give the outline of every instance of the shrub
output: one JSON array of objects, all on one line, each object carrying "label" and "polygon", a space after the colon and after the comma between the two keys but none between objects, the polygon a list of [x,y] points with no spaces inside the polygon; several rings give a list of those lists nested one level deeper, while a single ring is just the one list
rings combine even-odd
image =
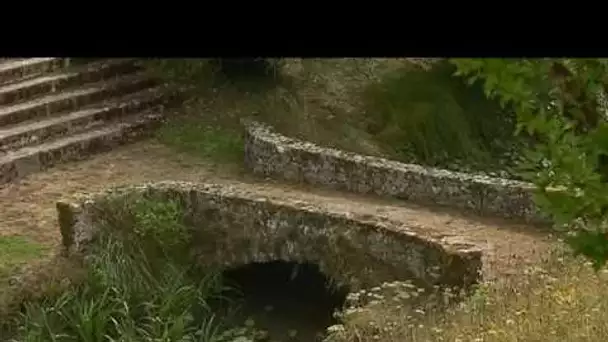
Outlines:
[{"label": "shrub", "polygon": [[504,107],[512,107],[517,115],[519,133],[525,133],[534,137],[535,142],[520,165],[520,174],[537,185],[536,203],[553,217],[558,227],[568,233],[567,242],[576,253],[580,253],[592,259],[596,268],[603,266],[608,258],[608,183],[605,163],[608,159],[608,125],[605,108],[601,100],[606,98],[608,83],[608,61],[597,59],[521,59],[517,60],[495,59],[458,59],[451,61],[458,67],[458,74],[468,76],[471,81],[482,79],[487,97],[498,99]]},{"label": "shrub", "polygon": [[215,162],[232,163],[236,163],[241,161],[243,157],[244,143],[240,132],[233,130],[225,129],[218,125],[214,126],[199,119],[190,117],[184,117],[169,122],[159,129],[156,136],[160,142],[178,151],[205,158]]},{"label": "shrub", "polygon": [[368,131],[403,155],[411,155],[415,161],[433,165],[448,165],[456,159],[481,167],[495,159],[507,151],[510,144],[514,123],[511,117],[495,102],[485,98],[480,83],[468,87],[461,79],[453,77],[455,67],[445,61],[435,63],[429,70],[418,67],[405,67],[390,74],[377,84],[371,86],[365,95],[367,106],[366,111],[369,117]]}]

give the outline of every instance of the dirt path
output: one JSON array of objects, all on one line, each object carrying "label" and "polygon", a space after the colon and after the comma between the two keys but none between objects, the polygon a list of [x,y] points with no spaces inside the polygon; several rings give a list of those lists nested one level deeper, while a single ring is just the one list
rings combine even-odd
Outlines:
[{"label": "dirt path", "polygon": [[34,175],[18,184],[13,184],[0,189],[0,235],[21,235],[43,244],[53,246],[59,244],[60,238],[56,221],[55,202],[85,192],[93,192],[115,185],[150,181],[173,180],[230,184],[276,199],[288,201],[302,200],[340,211],[350,212],[357,215],[380,215],[389,220],[407,222],[408,226],[441,235],[458,235],[449,239],[475,243],[484,249],[484,274],[486,278],[513,275],[525,265],[538,262],[550,245],[551,239],[548,235],[533,228],[505,222],[500,220],[472,219],[453,212],[439,211],[407,204],[400,201],[378,199],[301,186],[288,185],[268,180],[257,179],[236,168],[218,167],[187,156],[177,156],[175,152],[161,145],[148,141],[128,146],[83,162],[62,165],[52,170]]}]

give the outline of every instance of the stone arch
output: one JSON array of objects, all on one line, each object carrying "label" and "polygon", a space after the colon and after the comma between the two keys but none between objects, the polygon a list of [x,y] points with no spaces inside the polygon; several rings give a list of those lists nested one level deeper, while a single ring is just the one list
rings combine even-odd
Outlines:
[{"label": "stone arch", "polygon": [[194,230],[199,262],[205,265],[233,267],[250,263],[277,260],[296,262],[309,262],[317,264],[322,272],[339,284],[347,285],[353,290],[375,286],[384,282],[410,279],[422,286],[442,285],[466,287],[477,282],[481,265],[481,252],[469,245],[448,246],[429,237],[422,237],[376,217],[361,219],[351,217],[343,213],[331,212],[321,206],[287,199],[273,199],[264,197],[240,187],[225,185],[176,182],[163,182],[118,188],[89,196],[73,203],[63,202],[56,203],[64,246],[70,254],[86,252],[86,246],[100,229],[103,219],[113,215],[105,204],[112,200],[134,198],[143,196],[178,200],[183,205],[189,226]]}]

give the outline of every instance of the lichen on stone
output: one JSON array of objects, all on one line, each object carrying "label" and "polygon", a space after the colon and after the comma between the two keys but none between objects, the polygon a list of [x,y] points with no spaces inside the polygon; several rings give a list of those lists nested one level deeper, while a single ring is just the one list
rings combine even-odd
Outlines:
[{"label": "lichen on stone", "polygon": [[356,289],[371,287],[389,281],[410,279],[425,287],[435,286],[468,287],[478,281],[481,259],[481,251],[471,245],[452,245],[436,238],[411,231],[379,217],[359,217],[329,210],[311,203],[267,198],[250,190],[226,185],[176,182],[162,182],[116,188],[83,198],[77,203],[62,203],[57,205],[61,219],[61,232],[67,249],[73,253],[86,253],[87,246],[107,223],[127,219],[116,207],[107,204],[114,201],[130,201],[143,197],[161,200],[177,200],[182,204],[187,218],[186,223],[192,231],[194,253],[202,265],[216,267],[235,267],[249,263],[278,260],[294,262],[309,262],[317,264],[323,272],[337,283]]},{"label": "lichen on stone", "polygon": [[497,216],[537,223],[547,223],[548,219],[536,206],[533,201],[534,185],[521,181],[469,174],[398,162],[377,157],[360,155],[331,148],[320,147],[312,143],[286,137],[275,132],[267,125],[249,120],[243,120],[246,129],[245,142],[245,165],[256,174],[292,181],[324,186],[339,190],[373,194],[398,198],[422,204],[429,204],[447,206],[474,212],[486,216]]}]

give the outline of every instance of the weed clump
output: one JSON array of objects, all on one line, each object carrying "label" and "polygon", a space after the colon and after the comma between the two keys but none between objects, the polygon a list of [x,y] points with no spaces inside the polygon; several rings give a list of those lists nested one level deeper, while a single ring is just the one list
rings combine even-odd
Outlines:
[{"label": "weed clump", "polygon": [[262,58],[231,58],[193,59],[161,59],[149,60],[144,63],[144,67],[154,76],[169,84],[177,84],[183,86],[191,87],[195,90],[206,87],[217,87],[228,83],[241,87],[245,90],[255,90],[261,85],[266,86],[273,85],[279,75],[279,60]]},{"label": "weed clump", "polygon": [[222,281],[220,272],[213,270],[202,270],[193,265],[188,258],[189,231],[183,223],[183,211],[178,201],[162,201],[151,199],[141,199],[131,203],[114,203],[123,205],[124,225],[106,227],[97,238],[85,260],[86,276],[83,281],[54,296],[35,301],[26,302],[21,316],[16,322],[16,341],[191,341],[231,341],[237,337],[251,333],[250,329],[229,327],[212,311],[211,304],[220,299],[227,290]]},{"label": "weed clump", "polygon": [[497,102],[485,98],[482,87],[477,82],[468,87],[464,80],[454,76],[455,67],[445,61],[435,63],[428,69],[409,66],[389,73],[378,82],[370,85],[364,92],[366,130],[401,160],[435,166],[450,168],[466,168],[484,171],[501,169],[499,164],[512,152],[513,143],[514,123],[513,115],[501,108]]}]

